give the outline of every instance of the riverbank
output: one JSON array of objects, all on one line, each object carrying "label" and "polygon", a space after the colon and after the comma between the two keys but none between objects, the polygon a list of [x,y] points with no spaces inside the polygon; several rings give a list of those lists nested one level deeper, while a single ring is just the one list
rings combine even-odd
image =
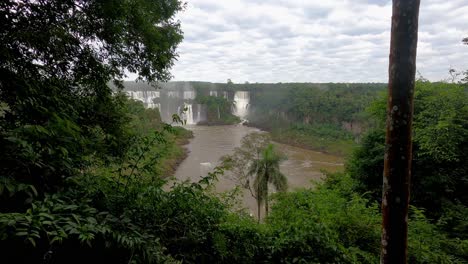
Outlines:
[{"label": "riverbank", "polygon": [[[225,155],[232,154],[235,148],[240,146],[242,138],[246,135],[260,130],[256,128],[239,125],[233,125],[229,126],[187,126],[193,133],[194,137],[185,147],[189,152],[188,157],[184,159],[174,174],[175,178],[180,181],[187,181],[196,182],[206,175],[206,172],[218,165],[219,159]],[[280,168],[283,173],[287,176],[289,184],[289,190],[292,191],[302,188],[313,187],[315,181],[319,181],[324,178],[323,170],[334,172],[343,171],[343,158],[339,156],[327,154],[298,147],[282,144],[278,144],[278,148],[282,150],[288,159],[281,163]],[[239,184],[232,177],[229,172],[225,172],[226,174],[219,178],[215,186],[215,190],[220,193],[232,191]],[[243,207],[247,208],[249,213],[256,214],[256,210],[257,206],[256,201],[251,195],[248,190],[242,189],[240,203]]]},{"label": "riverbank", "polygon": [[248,122],[244,124],[247,126],[257,128],[269,132],[273,140],[280,143],[309,150],[323,152],[321,153],[335,155],[342,157],[346,157],[350,155],[357,144],[350,138],[345,139],[337,137],[329,137],[326,135],[317,135],[309,130],[299,129],[292,126],[286,127],[274,127],[260,124],[262,123]]},{"label": "riverbank", "polygon": [[308,134],[302,134],[301,132],[288,129],[283,130],[276,130],[270,131],[273,140],[281,143],[310,150],[322,152],[326,154],[330,154],[339,156],[346,157],[352,153],[352,151],[356,145],[352,140],[335,139],[331,139],[323,137],[320,137]]},{"label": "riverbank", "polygon": [[175,132],[171,139],[171,143],[167,150],[167,155],[160,163],[160,171],[159,175],[163,178],[168,178],[174,175],[177,169],[183,161],[187,158],[189,154],[189,150],[185,146],[190,143],[190,139],[194,138],[192,131],[181,127],[174,127]]}]

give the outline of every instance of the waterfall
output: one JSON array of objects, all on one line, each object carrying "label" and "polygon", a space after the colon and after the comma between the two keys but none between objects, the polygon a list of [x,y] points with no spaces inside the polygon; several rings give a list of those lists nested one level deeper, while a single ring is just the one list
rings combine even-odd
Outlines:
[{"label": "waterfall", "polygon": [[156,106],[155,102],[154,101],[155,99],[160,97],[160,92],[158,91],[126,91],[127,96],[128,96],[133,99],[136,100],[143,102],[144,106],[148,108],[155,108]]},{"label": "waterfall", "polygon": [[206,120],[206,112],[204,109],[205,105],[201,104],[195,104],[193,105],[194,119],[194,123],[197,124]]},{"label": "waterfall", "polygon": [[[199,104],[192,104],[196,97],[196,91],[184,87],[182,91],[176,87],[172,90],[165,89],[154,91],[149,90],[147,91],[137,91],[133,90],[125,91],[128,97],[142,102],[146,108],[158,108],[160,113],[161,119],[165,122],[172,123],[172,114],[178,114],[182,120],[185,120],[186,124],[190,124],[193,125],[206,120],[206,106]],[[186,107],[186,111],[182,110]]]},{"label": "waterfall", "polygon": [[235,109],[234,113],[242,119],[243,119],[247,116],[248,112],[248,107],[250,99],[249,94],[249,92],[245,91],[236,91],[234,95]]},{"label": "waterfall", "polygon": [[183,99],[187,99],[191,100],[195,99],[195,92],[193,91],[184,91],[183,94]]},{"label": "waterfall", "polygon": [[167,96],[170,98],[175,98],[179,97],[178,91],[167,91]]},{"label": "waterfall", "polygon": [[217,94],[217,91],[210,91],[210,96],[215,96],[216,98]]},{"label": "waterfall", "polygon": [[184,107],[186,110],[183,115],[183,118],[186,122],[186,124],[196,124],[196,122],[194,122],[193,111],[192,104],[190,104],[184,103]]},{"label": "waterfall", "polygon": [[197,111],[198,109],[197,114],[197,123],[201,121],[201,106],[199,105],[198,104]]}]

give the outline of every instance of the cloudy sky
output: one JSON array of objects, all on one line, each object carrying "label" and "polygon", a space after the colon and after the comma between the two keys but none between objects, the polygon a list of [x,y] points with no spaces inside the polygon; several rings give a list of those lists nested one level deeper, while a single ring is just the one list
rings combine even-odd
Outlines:
[{"label": "cloudy sky", "polygon": [[[179,47],[179,57],[172,71],[175,80],[187,80],[225,82],[229,78],[237,83],[250,82],[387,82],[387,75],[391,12],[391,1],[382,0],[196,0],[188,0],[187,9],[178,16],[181,22],[184,33],[184,41]],[[462,44],[461,39],[468,36],[468,0],[421,0],[417,68],[424,77],[434,81],[446,78],[450,67],[458,69],[468,69],[468,46]]]}]

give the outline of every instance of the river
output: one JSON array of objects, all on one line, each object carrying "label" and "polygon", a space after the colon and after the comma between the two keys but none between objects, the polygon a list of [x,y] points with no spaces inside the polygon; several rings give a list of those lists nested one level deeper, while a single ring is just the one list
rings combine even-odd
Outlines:
[{"label": "river", "polygon": [[[189,150],[189,156],[181,163],[175,173],[175,178],[179,180],[187,180],[196,181],[200,179],[202,174],[206,174],[210,168],[215,167],[221,156],[232,153],[234,148],[240,146],[240,142],[243,137],[248,134],[255,131],[259,131],[258,129],[241,125],[217,126],[197,126],[194,125],[185,127],[193,131],[194,137],[185,147]],[[320,170],[336,171],[341,170],[343,166],[343,159],[340,157],[278,143],[275,143],[281,151],[289,158],[280,165],[281,171],[287,176],[289,185],[289,190],[313,186],[312,180],[320,180],[323,175]],[[230,190],[234,188],[236,183],[227,175],[220,178],[216,185],[216,191],[221,192]],[[247,190],[243,190],[242,204],[254,215],[256,215],[256,203],[254,199]]]}]

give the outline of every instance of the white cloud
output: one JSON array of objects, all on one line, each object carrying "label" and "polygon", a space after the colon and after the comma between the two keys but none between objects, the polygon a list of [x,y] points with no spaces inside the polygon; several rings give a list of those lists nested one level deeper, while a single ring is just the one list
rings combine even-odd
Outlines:
[{"label": "white cloud", "polygon": [[[179,15],[185,38],[178,50],[180,56],[172,71],[175,80],[191,80],[225,82],[229,78],[236,82],[350,82],[387,81],[387,75],[391,14],[391,1],[381,0],[341,0],[331,1],[271,0],[267,1],[253,0],[188,0],[187,9]],[[426,0],[421,2],[417,67],[426,78],[436,81],[446,77],[449,67],[460,69],[468,69],[468,46],[462,45],[461,39],[468,36],[468,0]]]}]

